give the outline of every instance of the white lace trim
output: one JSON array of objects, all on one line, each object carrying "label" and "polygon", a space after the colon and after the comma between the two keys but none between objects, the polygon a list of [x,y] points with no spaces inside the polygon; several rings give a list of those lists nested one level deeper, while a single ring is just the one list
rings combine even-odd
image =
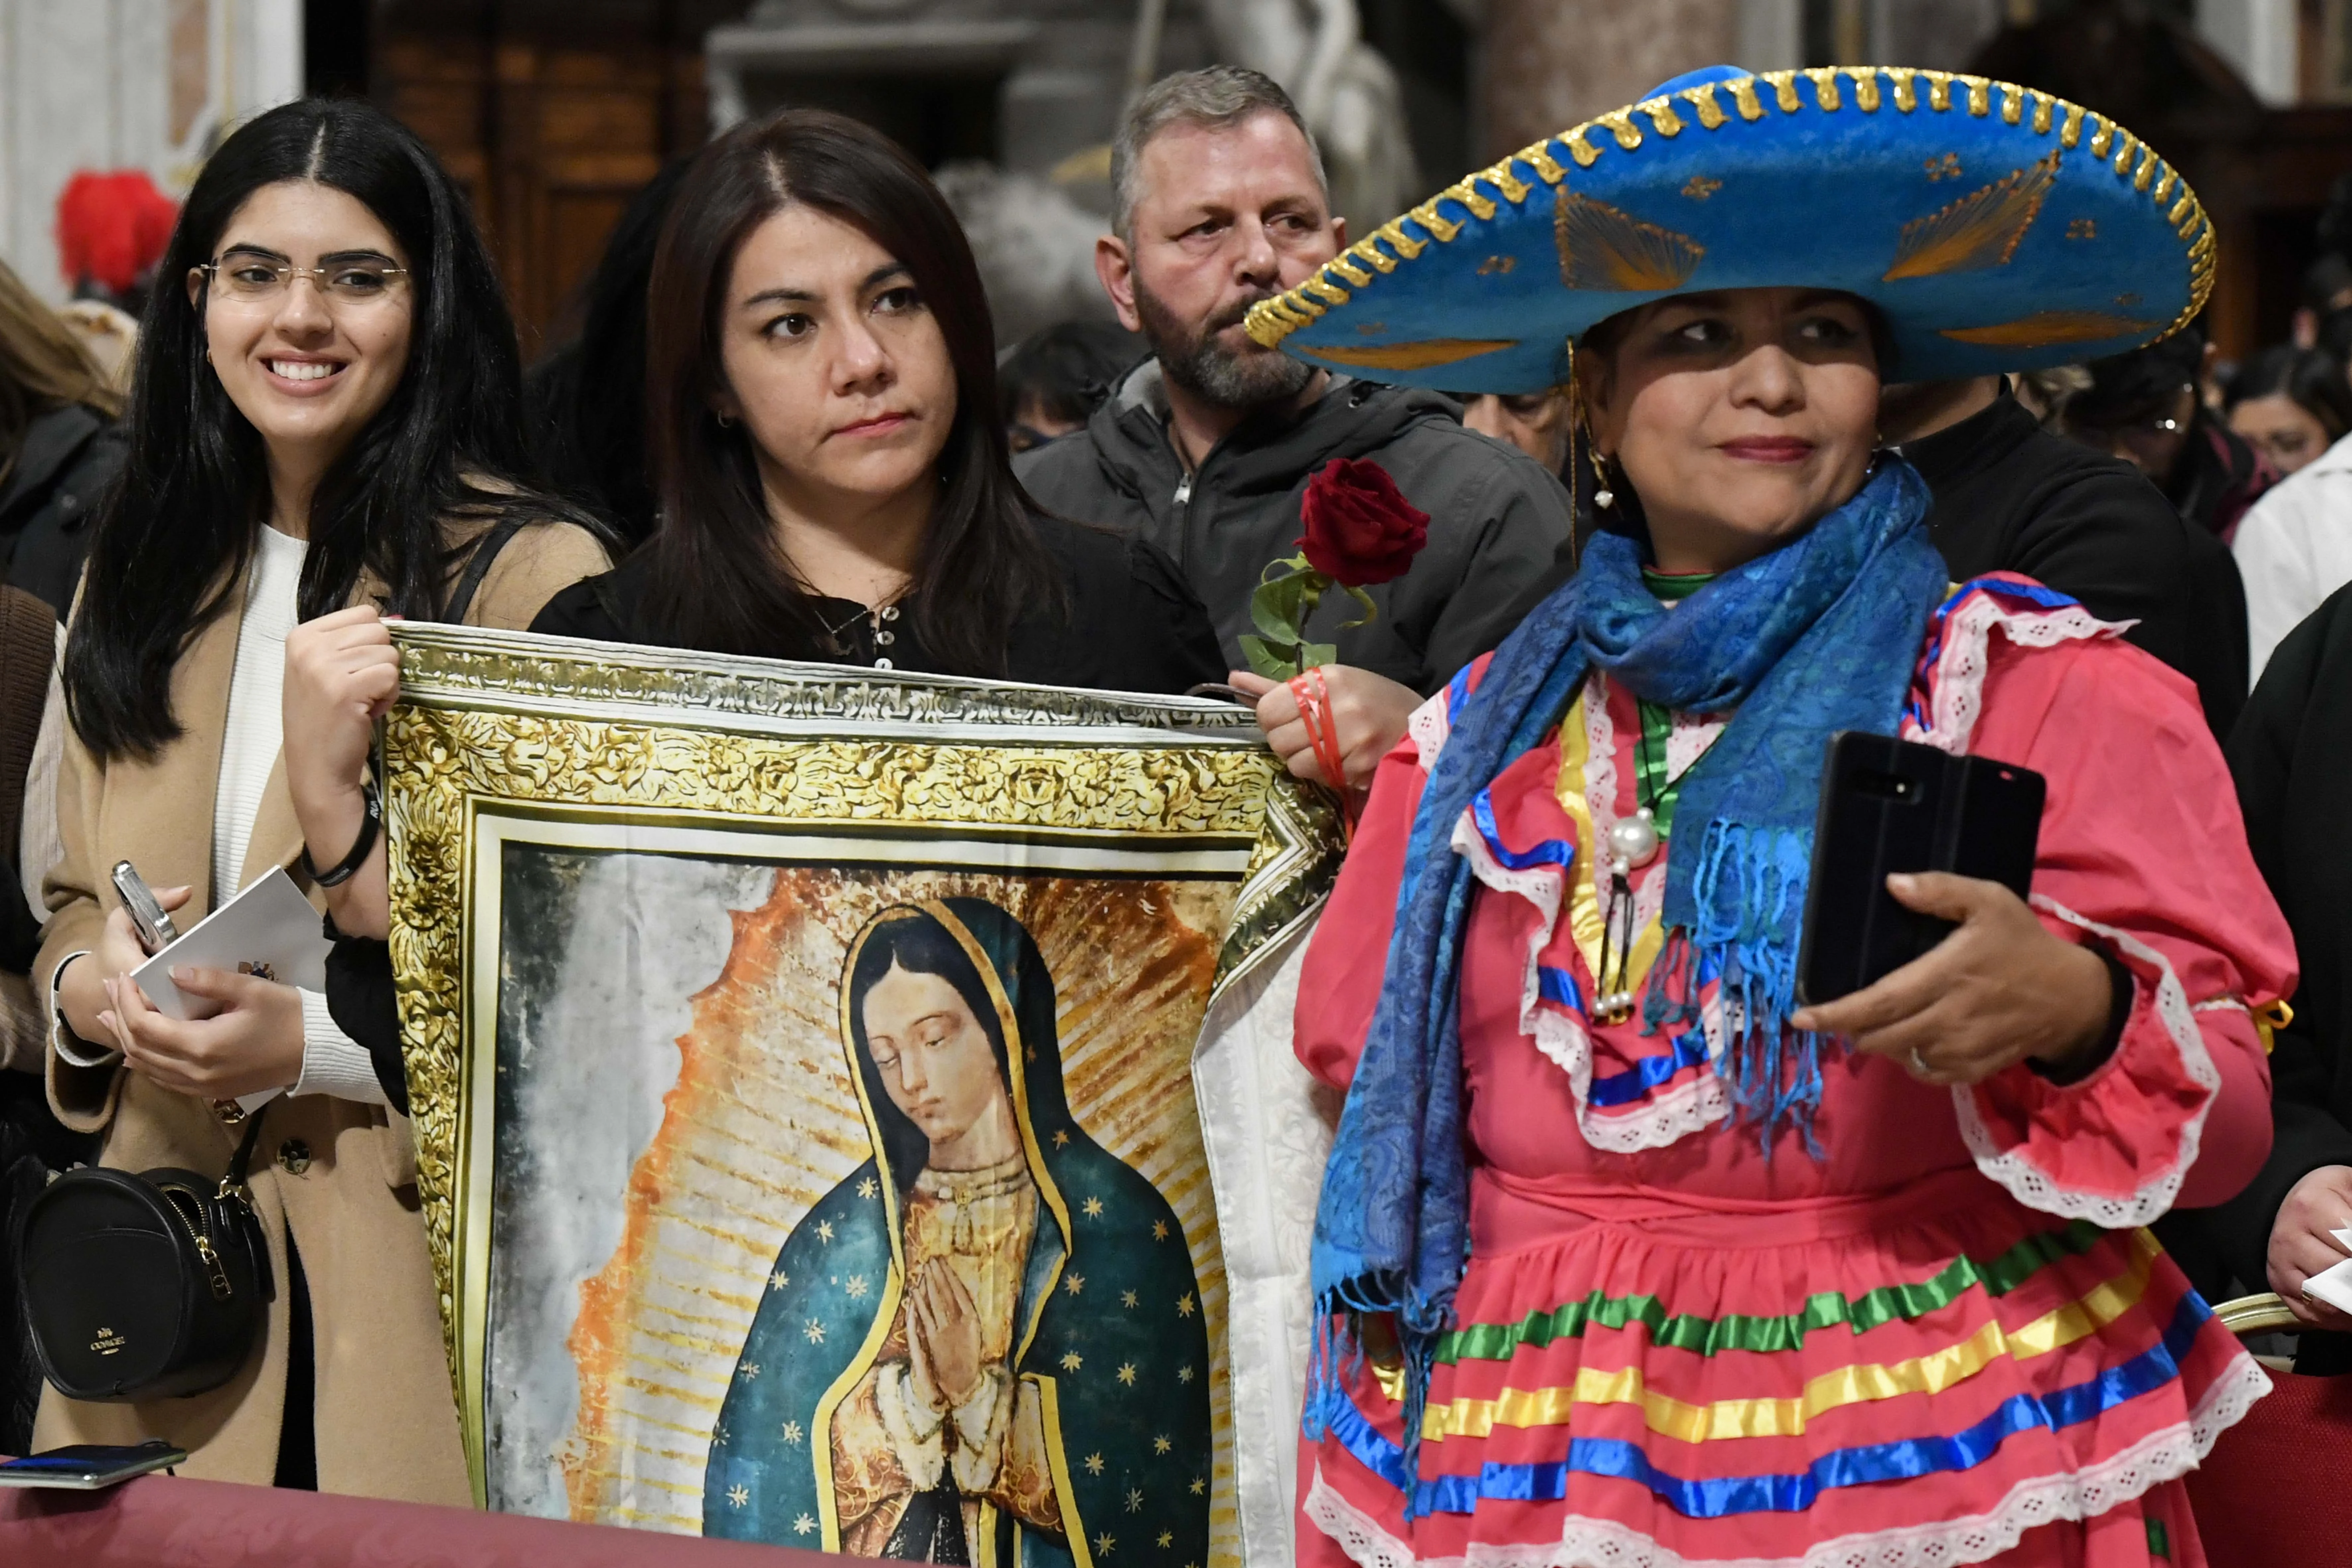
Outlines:
[{"label": "white lace trim", "polygon": [[2043,648],[2065,641],[2119,636],[2137,622],[2104,623],[2078,605],[2057,610],[2011,610],[1987,591],[1979,591],[1945,619],[1943,648],[1929,674],[1928,726],[1906,736],[1956,755],[1966,753],[1976,723],[1981,715],[1983,687],[1989,666],[1989,641],[1997,626],[2014,645]]},{"label": "white lace trim", "polygon": [[1525,898],[1538,913],[1538,928],[1528,940],[1518,1026],[1543,1055],[1568,1074],[1577,1108],[1579,1129],[1591,1147],[1614,1153],[1664,1146],[1693,1131],[1719,1123],[1729,1110],[1728,1095],[1712,1071],[1649,1101],[1638,1112],[1618,1115],[1593,1112],[1589,1101],[1592,1060],[1590,1035],[1578,1018],[1540,1004],[1540,961],[1553,936],[1563,902],[1569,867],[1548,865],[1516,871],[1495,859],[1471,813],[1465,812],[1457,823],[1451,847],[1468,861],[1476,879],[1487,888]]},{"label": "white lace trim", "polygon": [[1539,1009],[1534,1016],[1532,1033],[1538,1049],[1570,1076],[1578,1109],[1578,1127],[1590,1145],[1605,1152],[1626,1153],[1669,1145],[1689,1133],[1719,1125],[1729,1113],[1728,1093],[1712,1070],[1649,1100],[1637,1114],[1612,1115],[1591,1111],[1588,1102],[1591,1061],[1590,1036],[1575,1018],[1550,1009]]},{"label": "white lace trim", "polygon": [[1542,864],[1517,870],[1505,866],[1493,856],[1476,825],[1474,812],[1466,809],[1457,820],[1451,848],[1470,861],[1475,877],[1488,888],[1526,898],[1538,911],[1540,930],[1530,948],[1530,962],[1548,942],[1562,904],[1568,865]]},{"label": "white lace trim", "polygon": [[1408,720],[1407,732],[1415,743],[1419,766],[1424,773],[1430,773],[1450,735],[1446,689],[1441,690],[1414,710]]},{"label": "white lace trim", "polygon": [[1318,1464],[1300,1511],[1362,1568],[1949,1568],[1989,1561],[2013,1548],[2027,1531],[2045,1524],[2096,1518],[2186,1474],[2208,1455],[2220,1433],[2237,1422],[2272,1387],[2268,1376],[2242,1350],[2188,1418],[2086,1469],[2022,1481],[1996,1507],[1983,1515],[1843,1537],[1817,1544],[1799,1557],[1697,1560],[1670,1551],[1638,1531],[1613,1521],[1568,1515],[1557,1543],[1478,1543],[1462,1556],[1423,1558],[1329,1486]]},{"label": "white lace trim", "polygon": [[[1531,1035],[1538,1050],[1570,1077],[1572,1094],[1578,1108],[1579,1123],[1590,1142],[1591,1131],[1584,1127],[1591,1068],[1591,1037],[1581,1022],[1570,1016],[1533,1005],[1533,998],[1522,995],[1522,1031]],[[1536,978],[1531,970],[1528,980],[1530,989],[1534,986]]]},{"label": "white lace trim", "polygon": [[2206,1092],[2203,1101],[2192,1111],[2180,1132],[2178,1154],[2163,1172],[2134,1192],[2122,1197],[2067,1189],[2028,1160],[2023,1148],[2001,1149],[1982,1119],[1971,1087],[1956,1085],[1951,1091],[1959,1130],[1979,1170],[2029,1207],[2063,1217],[2086,1219],[2106,1229],[2129,1229],[2151,1224],[2169,1210],[2184,1178],[2197,1159],[2203,1126],[2221,1086],[2221,1079],[2175,972],[2161,953],[2124,931],[2084,918],[2043,895],[2035,894],[2032,905],[2107,941],[2125,954],[2159,972],[2153,1005],[2191,1080]]}]

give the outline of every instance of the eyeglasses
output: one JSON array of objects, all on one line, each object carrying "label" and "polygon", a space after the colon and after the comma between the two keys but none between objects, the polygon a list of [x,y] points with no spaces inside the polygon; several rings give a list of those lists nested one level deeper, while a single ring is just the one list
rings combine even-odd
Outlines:
[{"label": "eyeglasses", "polygon": [[231,257],[199,266],[196,270],[205,273],[224,297],[239,302],[258,303],[280,299],[296,277],[310,277],[328,303],[348,305],[368,303],[388,297],[403,285],[409,270],[380,259],[362,258],[335,260],[316,268],[299,267],[284,260],[254,254],[232,253]]}]

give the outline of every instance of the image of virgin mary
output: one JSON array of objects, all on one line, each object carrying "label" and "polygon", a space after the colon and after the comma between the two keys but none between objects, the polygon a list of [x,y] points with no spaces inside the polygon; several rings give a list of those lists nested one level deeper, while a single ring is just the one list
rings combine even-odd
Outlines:
[{"label": "image of virgin mary", "polygon": [[843,1037],[875,1152],[804,1215],[779,1253],[714,1428],[703,1489],[703,1533],[907,1561],[1045,1568],[1107,1559],[1180,1564],[1206,1562],[1212,1452],[1205,1321],[1184,1235],[1171,1206],[1149,1181],[1105,1150],[1071,1117],[1063,1086],[1054,984],[1033,938],[1010,912],[979,899],[950,899],[886,909],[851,943],[842,983]]}]

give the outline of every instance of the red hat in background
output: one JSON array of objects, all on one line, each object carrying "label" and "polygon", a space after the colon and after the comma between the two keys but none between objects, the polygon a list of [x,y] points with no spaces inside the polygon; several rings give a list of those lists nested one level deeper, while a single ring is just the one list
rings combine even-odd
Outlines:
[{"label": "red hat in background", "polygon": [[163,256],[177,216],[179,205],[162,193],[144,171],[127,169],[103,173],[79,171],[69,179],[58,202],[56,233],[61,272],[70,285],[93,282],[117,297],[127,295]]}]

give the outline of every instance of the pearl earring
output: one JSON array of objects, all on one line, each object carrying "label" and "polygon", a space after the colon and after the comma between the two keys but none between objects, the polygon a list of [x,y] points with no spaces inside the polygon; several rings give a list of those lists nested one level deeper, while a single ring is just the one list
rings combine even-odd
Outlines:
[{"label": "pearl earring", "polygon": [[1591,462],[1599,484],[1593,499],[1596,509],[1606,510],[1612,507],[1615,500],[1603,458],[1595,447],[1591,452]]}]

